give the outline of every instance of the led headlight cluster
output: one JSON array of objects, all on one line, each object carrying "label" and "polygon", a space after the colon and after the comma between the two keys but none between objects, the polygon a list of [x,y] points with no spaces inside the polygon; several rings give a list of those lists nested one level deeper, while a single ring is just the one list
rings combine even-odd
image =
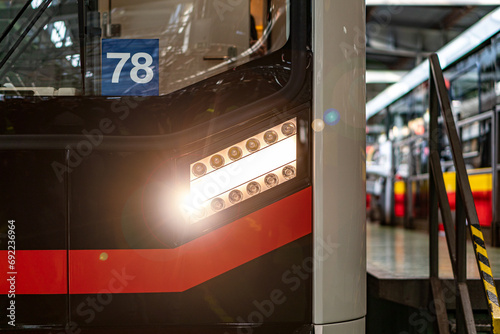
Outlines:
[{"label": "led headlight cluster", "polygon": [[191,180],[199,178],[211,172],[258,151],[263,149],[280,141],[295,135],[296,131],[296,120],[292,119],[268,130],[262,132],[254,136],[228,148],[211,155],[191,164]]},{"label": "led headlight cluster", "polygon": [[296,119],[294,118],[257,134],[200,160],[190,165],[190,192],[189,201],[191,221],[197,221],[233,206],[296,177]]},{"label": "led headlight cluster", "polygon": [[292,178],[284,170],[293,170],[295,173],[296,163],[292,162],[290,164],[271,171],[267,174],[262,176],[242,185],[225,192],[210,200],[203,204],[201,210],[205,216],[209,216],[247,199],[262,193],[269,189],[279,185],[291,179]]}]

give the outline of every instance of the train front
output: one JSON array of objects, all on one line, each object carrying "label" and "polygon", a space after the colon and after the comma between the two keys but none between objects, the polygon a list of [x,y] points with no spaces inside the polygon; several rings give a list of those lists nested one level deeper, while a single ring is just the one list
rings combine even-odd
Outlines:
[{"label": "train front", "polygon": [[1,238],[0,304],[5,313],[0,322],[1,330],[54,333],[323,333],[364,333],[366,308],[365,223],[365,130],[364,3],[360,1],[213,0],[104,1],[43,0],[11,5],[0,57],[0,122]]}]

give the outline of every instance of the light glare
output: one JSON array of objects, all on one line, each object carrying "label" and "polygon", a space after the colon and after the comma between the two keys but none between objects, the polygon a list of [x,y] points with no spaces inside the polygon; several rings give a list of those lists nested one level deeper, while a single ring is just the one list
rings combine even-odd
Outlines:
[{"label": "light glare", "polygon": [[191,194],[195,195],[202,202],[219,195],[231,189],[232,189],[282,166],[286,165],[296,160],[296,136],[292,136],[277,143],[245,157],[210,173],[191,182]]}]

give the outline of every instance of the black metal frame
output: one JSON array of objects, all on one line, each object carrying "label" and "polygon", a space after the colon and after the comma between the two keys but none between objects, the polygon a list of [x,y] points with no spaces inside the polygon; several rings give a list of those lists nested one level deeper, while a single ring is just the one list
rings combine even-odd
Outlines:
[{"label": "black metal frame", "polygon": [[[488,278],[481,267],[476,243],[472,228],[476,229],[482,235],[465,165],[460,142],[451,109],[449,99],[442,72],[437,54],[433,54],[429,60],[430,65],[429,94],[430,124],[429,134],[430,156],[429,200],[430,262],[430,278],[433,297],[436,302],[444,303],[443,293],[440,285],[438,263],[438,201],[445,230],[448,249],[455,279],[457,298],[457,333],[476,333],[472,308],[466,282],[466,217],[470,230],[479,270],[484,286],[485,293],[494,325],[496,320],[493,308],[499,303],[492,305],[495,301],[490,297],[491,289],[487,288],[486,284],[494,281],[492,277]],[[454,165],[456,170],[456,221],[454,227],[442,173],[438,148],[438,120],[439,106],[452,152]],[[445,308],[436,308],[439,329],[439,333],[449,333],[448,318]],[[483,239],[481,246],[485,249]]]},{"label": "black metal frame", "polygon": [[17,13],[15,17],[9,24],[2,34],[0,38],[0,43],[3,41],[10,32],[21,17],[26,10],[30,5],[32,2],[32,0],[28,0],[23,6],[19,12]]},{"label": "black metal frame", "polygon": [[[11,47],[4,57],[4,58],[0,60],[0,70],[4,66],[23,40],[34,25],[52,2],[52,0],[44,0],[44,1],[33,14],[29,19],[29,23],[23,31],[16,41]],[[21,9],[20,13],[18,13],[5,32],[6,36],[8,33],[17,22],[27,7],[28,2],[25,5],[26,8]],[[32,1],[27,1],[30,3]],[[4,37],[2,35],[2,40]]]}]

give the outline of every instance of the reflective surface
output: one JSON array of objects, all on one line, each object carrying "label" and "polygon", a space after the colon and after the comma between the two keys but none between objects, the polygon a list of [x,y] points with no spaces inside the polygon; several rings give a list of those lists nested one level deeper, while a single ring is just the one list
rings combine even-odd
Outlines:
[{"label": "reflective surface", "polygon": [[366,313],[366,304],[365,227],[365,137],[366,133],[365,114],[365,60],[364,43],[358,44],[358,36],[364,36],[364,1],[335,1],[314,2],[314,17],[316,21],[314,35],[314,101],[313,122],[323,123],[325,127],[316,127],[313,139],[313,155],[314,223],[315,249],[326,249],[322,244],[324,240],[335,245],[335,251],[331,256],[323,258],[317,266],[313,288],[314,324],[326,324],[348,321],[363,317]]},{"label": "reflective surface", "polygon": [[[141,93],[141,85],[155,82],[154,95],[164,95],[235,67],[279,49],[285,44],[288,38],[287,6],[284,0],[268,1],[256,0],[251,3],[247,0],[225,2],[204,0],[147,0],[139,2],[128,0],[101,1],[95,0],[87,1],[84,7],[79,7],[76,0],[33,1],[30,6],[24,7],[25,0],[16,0],[0,3],[0,11],[3,19],[0,23],[1,33],[12,27],[0,42],[0,96],[57,96],[78,95],[150,95]],[[155,47],[149,51],[126,46],[128,42],[143,40],[156,41]],[[131,81],[129,86],[110,94],[107,86],[114,86],[125,79]],[[117,42],[115,49],[105,50],[104,41]]]},{"label": "reflective surface", "polygon": [[[427,233],[422,231],[409,230],[397,227],[391,227],[381,226],[377,224],[367,223],[367,269],[369,273],[380,278],[429,278],[429,237]],[[439,270],[441,278],[453,278],[452,269],[448,254],[445,237],[443,235],[439,237]],[[467,278],[472,279],[479,279],[479,275],[474,253],[469,239],[467,242]],[[488,254],[493,273],[496,278],[500,277],[500,248],[487,247]]]}]

